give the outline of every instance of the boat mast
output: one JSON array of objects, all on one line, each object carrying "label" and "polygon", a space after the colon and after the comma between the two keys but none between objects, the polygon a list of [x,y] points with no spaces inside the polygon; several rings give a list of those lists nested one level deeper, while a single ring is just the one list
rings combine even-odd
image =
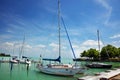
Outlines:
[{"label": "boat mast", "polygon": [[98,40],[98,44],[99,56],[99,60],[101,56],[100,53],[100,46],[99,35],[99,30],[97,30],[97,34]]},{"label": "boat mast", "polygon": [[59,51],[60,63],[61,61],[61,42],[60,35],[61,37],[60,30],[61,30],[60,25],[60,0],[58,0],[58,30],[59,36],[58,34],[59,38]]},{"label": "boat mast", "polygon": [[25,42],[25,33],[23,39],[23,40],[20,52],[19,56],[19,60],[22,56],[23,50]]}]

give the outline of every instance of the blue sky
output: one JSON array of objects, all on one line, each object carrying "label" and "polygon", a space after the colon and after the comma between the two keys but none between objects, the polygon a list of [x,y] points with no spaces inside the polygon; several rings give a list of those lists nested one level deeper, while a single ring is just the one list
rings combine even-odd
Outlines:
[{"label": "blue sky", "polygon": [[[57,13],[57,0],[0,0],[0,52],[4,52],[13,55],[18,55],[20,52],[20,50],[24,35],[25,33],[25,38],[24,53],[21,54],[32,57],[39,57],[40,53],[43,57],[54,57],[58,56],[58,42]],[[98,49],[97,44],[97,29],[99,29],[100,33],[100,39],[101,47],[102,47],[108,44],[111,44],[117,47],[120,47],[120,17],[120,0],[61,0],[60,2],[61,14],[64,19],[70,38],[77,57],[79,57],[80,53],[84,50],[88,50],[90,48],[94,48]],[[61,25],[61,30],[62,52],[62,56],[67,57],[73,57],[72,53],[69,46],[69,43],[66,36],[65,31],[62,24]]]}]

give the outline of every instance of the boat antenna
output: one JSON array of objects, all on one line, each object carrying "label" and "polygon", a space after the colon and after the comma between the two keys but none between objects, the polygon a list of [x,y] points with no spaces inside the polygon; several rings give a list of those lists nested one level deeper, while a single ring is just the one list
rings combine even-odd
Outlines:
[{"label": "boat antenna", "polygon": [[60,0],[58,0],[58,31],[59,35],[58,33],[59,39],[59,51],[60,63],[61,61],[61,42],[60,35],[61,37],[60,30],[61,30],[60,25]]}]

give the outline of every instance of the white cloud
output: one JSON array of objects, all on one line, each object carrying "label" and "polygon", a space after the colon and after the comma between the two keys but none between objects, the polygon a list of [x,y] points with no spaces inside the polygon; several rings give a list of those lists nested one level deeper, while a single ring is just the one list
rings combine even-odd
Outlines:
[{"label": "white cloud", "polygon": [[39,48],[45,48],[46,46],[42,44],[40,44],[35,47]]},{"label": "white cloud", "polygon": [[[81,46],[83,48],[82,52],[83,50],[87,50],[91,48],[95,48],[95,49],[99,50],[98,47],[98,41],[93,40],[86,40],[88,41],[84,41]],[[100,43],[100,50],[103,46],[103,45],[102,41],[99,41]]]},{"label": "white cloud", "polygon": [[9,46],[10,46],[10,47],[14,45],[14,43],[6,42],[2,45]]},{"label": "white cloud", "polygon": [[120,39],[119,41],[120,37],[120,34],[117,34],[112,36],[109,38],[114,39],[111,43],[113,45],[117,47],[120,47]]},{"label": "white cloud", "polygon": [[13,49],[14,43],[10,42],[3,42],[5,43],[1,43],[0,47],[0,51],[4,53],[10,54],[13,53]]},{"label": "white cloud", "polygon": [[109,20],[111,16],[112,12],[112,8],[108,3],[106,0],[94,0],[98,3],[102,5],[101,6],[105,8],[107,11],[107,13],[103,16],[106,18],[104,23],[105,25],[109,25]]},{"label": "white cloud", "polygon": [[118,41],[114,41],[111,43],[116,44],[120,44],[120,40]]},{"label": "white cloud", "polygon": [[[18,42],[3,42],[5,43],[1,43],[0,48],[1,52],[2,52],[13,55],[19,55],[19,54],[21,50],[22,44]],[[32,46],[28,45],[30,44],[25,44],[23,48],[23,51],[27,52],[26,51],[29,53],[32,49]],[[14,51],[14,52],[13,53],[13,51]]]},{"label": "white cloud", "polygon": [[120,40],[115,40],[111,42],[111,44],[117,47],[120,47]]},{"label": "white cloud", "polygon": [[88,46],[94,46],[98,45],[98,41],[92,40],[88,40],[82,43],[84,44],[81,45]]},{"label": "white cloud", "polygon": [[[81,43],[75,44],[74,43],[73,47],[76,57],[80,57],[80,53],[81,53],[85,50],[87,50],[91,48],[97,49],[98,51],[98,41],[94,40],[87,40]],[[102,49],[103,45],[102,41],[100,41],[100,42],[100,46]]]},{"label": "white cloud", "polygon": [[[76,57],[79,57],[80,56],[80,52],[82,52],[81,49],[80,45],[74,44],[73,45],[73,49]],[[72,56],[73,56],[73,55],[72,54]]]},{"label": "white cloud", "polygon": [[32,46],[31,46],[27,44],[26,43],[25,48],[30,49],[32,49]]},{"label": "white cloud", "polygon": [[58,44],[54,43],[50,43],[49,46],[54,47],[58,47]]},{"label": "white cloud", "polygon": [[110,5],[105,1],[107,0],[95,0],[99,3],[105,8],[109,10],[111,9]]},{"label": "white cloud", "polygon": [[73,45],[73,48],[79,48],[79,46],[77,45]]},{"label": "white cloud", "polygon": [[116,38],[120,38],[120,34],[115,35],[110,37],[112,39]]},{"label": "white cloud", "polygon": [[54,43],[50,43],[49,46],[51,49],[51,53],[53,53],[54,51],[54,53],[58,52],[58,44]]}]

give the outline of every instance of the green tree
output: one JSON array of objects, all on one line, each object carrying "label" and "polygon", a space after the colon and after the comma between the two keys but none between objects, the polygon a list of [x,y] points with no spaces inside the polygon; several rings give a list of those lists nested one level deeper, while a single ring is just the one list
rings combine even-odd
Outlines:
[{"label": "green tree", "polygon": [[88,57],[92,59],[97,60],[99,59],[99,52],[95,49],[90,48],[89,50],[85,51],[84,50],[82,54],[81,52],[81,57]]},{"label": "green tree", "polygon": [[103,47],[100,54],[101,54],[101,58],[103,59],[114,58],[119,56],[118,49],[114,46],[110,45],[106,45],[108,46]]},{"label": "green tree", "polygon": [[95,59],[93,60],[98,60],[99,58],[99,53],[96,49],[90,48],[88,51],[88,55],[89,57]]},{"label": "green tree", "polygon": [[85,50],[81,53],[81,57],[88,57],[88,54],[86,50]]},{"label": "green tree", "polygon": [[120,59],[120,46],[118,49],[118,56]]},{"label": "green tree", "polygon": [[108,60],[110,58],[114,58],[119,57],[120,59],[120,47],[118,48],[115,47],[115,46],[108,44],[109,45],[105,46],[102,48],[100,53],[95,49],[90,48],[89,50],[85,51],[84,50],[81,54],[81,57],[88,57],[92,59],[97,60],[100,58],[102,60]]}]

